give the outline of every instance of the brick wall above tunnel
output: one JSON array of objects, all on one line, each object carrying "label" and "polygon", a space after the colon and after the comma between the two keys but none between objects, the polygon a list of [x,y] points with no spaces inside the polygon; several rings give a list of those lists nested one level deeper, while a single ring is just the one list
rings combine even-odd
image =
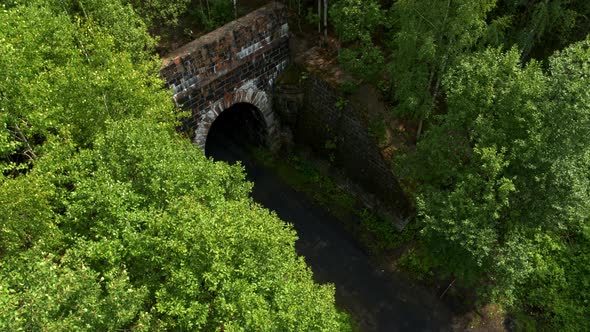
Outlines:
[{"label": "brick wall above tunnel", "polygon": [[[182,47],[164,58],[160,73],[168,88],[172,89],[175,103],[183,109],[192,111],[190,117],[184,120],[183,127],[192,137],[195,143],[204,148],[209,128],[217,116],[235,102],[248,102],[260,109],[264,113],[268,135],[267,142],[269,147],[276,147],[277,124],[271,106],[272,89],[278,76],[287,66],[289,57],[289,31],[286,8],[281,4],[273,2],[210,33]],[[252,100],[242,96],[250,96]]]},{"label": "brick wall above tunnel", "polygon": [[286,66],[288,59],[288,29],[286,8],[278,3],[271,3],[212,32],[182,47],[164,58],[160,72],[168,87],[173,90],[175,102],[185,109],[205,108],[223,98],[226,93],[230,93],[248,82],[254,82],[259,89],[269,93],[278,75]]}]

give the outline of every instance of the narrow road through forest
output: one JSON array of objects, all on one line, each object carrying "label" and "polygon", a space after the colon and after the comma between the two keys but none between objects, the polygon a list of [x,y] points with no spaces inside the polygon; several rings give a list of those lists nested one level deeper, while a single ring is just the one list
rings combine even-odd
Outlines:
[{"label": "narrow road through forest", "polygon": [[207,154],[215,159],[233,163],[240,159],[244,164],[250,181],[254,182],[253,198],[259,203],[271,210],[275,211],[281,219],[294,225],[299,237],[296,247],[298,254],[304,256],[307,263],[313,271],[316,282],[336,284],[336,304],[352,315],[362,331],[449,331],[451,323],[451,312],[443,303],[425,289],[398,275],[383,271],[370,263],[370,258],[344,228],[342,224],[323,208],[315,205],[309,198],[285,184],[273,171],[256,164],[235,140],[225,135],[224,131],[211,131],[207,140]]}]

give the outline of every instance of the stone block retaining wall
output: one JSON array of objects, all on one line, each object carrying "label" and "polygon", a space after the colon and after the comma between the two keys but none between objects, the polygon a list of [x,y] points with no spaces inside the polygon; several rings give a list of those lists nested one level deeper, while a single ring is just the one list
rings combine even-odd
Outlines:
[{"label": "stone block retaining wall", "polygon": [[[373,195],[377,201],[379,209],[401,229],[407,224],[410,213],[410,204],[388,164],[383,158],[377,145],[369,134],[367,125],[362,117],[363,111],[361,105],[356,105],[346,99],[338,89],[315,74],[309,73],[309,77],[301,83],[303,97],[302,104],[298,107],[294,135],[296,142],[310,146],[322,155],[333,159],[335,166],[341,168],[350,179],[362,186],[365,191]],[[274,105],[287,103],[277,100]],[[285,113],[277,110],[278,114]]]}]

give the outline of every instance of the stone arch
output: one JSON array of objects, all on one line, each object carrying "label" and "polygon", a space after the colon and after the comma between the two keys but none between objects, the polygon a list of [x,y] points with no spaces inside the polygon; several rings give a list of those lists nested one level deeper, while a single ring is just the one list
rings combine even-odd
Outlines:
[{"label": "stone arch", "polygon": [[222,112],[237,104],[246,103],[253,105],[260,111],[267,134],[265,141],[266,146],[272,150],[276,148],[278,141],[277,136],[278,132],[277,128],[278,126],[277,119],[273,112],[271,100],[266,92],[257,88],[253,82],[249,82],[232,92],[226,92],[223,98],[213,103],[205,109],[201,110],[199,119],[194,138],[194,143],[204,151],[208,134],[213,123]]}]

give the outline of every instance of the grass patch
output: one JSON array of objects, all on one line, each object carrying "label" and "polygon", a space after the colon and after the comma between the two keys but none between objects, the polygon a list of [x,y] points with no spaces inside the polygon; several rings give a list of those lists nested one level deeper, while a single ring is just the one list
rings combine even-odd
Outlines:
[{"label": "grass patch", "polygon": [[510,326],[513,331],[520,332],[532,332],[541,330],[542,325],[540,325],[534,317],[525,313],[521,311],[517,311],[512,313],[511,311],[510,316],[512,316],[512,321]]},{"label": "grass patch", "polygon": [[422,281],[427,281],[434,282],[433,277],[434,279],[433,266],[428,258],[421,252],[420,248],[411,248],[402,255],[398,260],[398,266],[404,271],[409,274],[415,279]]},{"label": "grass patch", "polygon": [[361,220],[360,234],[361,240],[374,254],[384,254],[398,249],[415,240],[419,231],[418,223],[414,222],[409,223],[403,231],[399,232],[392,223],[379,216],[378,213],[365,209],[360,212],[359,216]]},{"label": "grass patch", "polygon": [[297,191],[304,192],[309,196],[317,203],[322,206],[339,219],[344,219],[349,216],[356,214],[356,199],[349,193],[337,186],[333,179],[325,175],[310,162],[296,153],[292,154],[285,160],[281,160],[274,158],[270,152],[264,149],[255,149],[253,152],[253,157],[265,166],[276,171],[280,178]]}]

